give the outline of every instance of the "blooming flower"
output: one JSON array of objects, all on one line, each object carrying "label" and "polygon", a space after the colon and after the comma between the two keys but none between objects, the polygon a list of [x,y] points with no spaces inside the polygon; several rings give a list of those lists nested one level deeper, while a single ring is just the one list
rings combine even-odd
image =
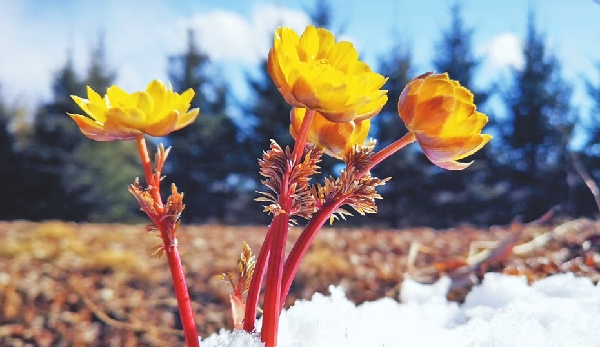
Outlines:
[{"label": "blooming flower", "polygon": [[[323,149],[326,154],[339,159],[343,159],[344,155],[356,144],[360,145],[364,143],[367,137],[370,126],[370,120],[356,121],[351,121],[343,123],[335,123],[328,120],[322,115],[317,112],[308,132],[307,141]],[[301,126],[307,110],[303,108],[293,108],[290,114],[291,121],[290,130],[291,134],[295,139],[300,131]]]},{"label": "blooming flower", "polygon": [[129,94],[118,87],[113,85],[107,89],[106,96],[102,97],[88,86],[87,88],[88,100],[77,96],[71,96],[77,104],[87,115],[73,114],[68,114],[77,124],[84,135],[92,140],[103,141],[123,140],[134,139],[137,135],[146,134],[157,137],[165,136],[173,131],[178,130],[192,123],[196,118],[199,112],[199,108],[189,109],[191,100],[194,95],[194,91],[190,89],[181,94],[172,91],[171,85],[168,89],[161,81],[155,80],[148,84],[146,90]]},{"label": "blooming flower", "polygon": [[345,41],[336,43],[333,35],[325,29],[308,26],[300,38],[291,28],[278,28],[275,34],[273,48],[269,51],[268,68],[271,77],[286,101],[292,106],[315,110],[332,122],[341,123],[369,119],[378,113],[387,101],[387,91],[380,89],[387,80],[383,76],[372,71],[368,65],[358,59],[358,54],[352,43]]},{"label": "blooming flower", "polygon": [[474,97],[472,93],[458,82],[450,79],[446,73],[440,74],[426,73],[414,79],[407,84],[399,98],[398,109],[401,118],[409,131],[414,134],[416,140],[429,160],[439,167],[451,170],[461,170],[467,167],[472,163],[462,163],[456,161],[474,153],[483,147],[492,137],[488,134],[481,134],[482,129],[489,119],[486,115],[476,111],[476,107],[473,102]]}]

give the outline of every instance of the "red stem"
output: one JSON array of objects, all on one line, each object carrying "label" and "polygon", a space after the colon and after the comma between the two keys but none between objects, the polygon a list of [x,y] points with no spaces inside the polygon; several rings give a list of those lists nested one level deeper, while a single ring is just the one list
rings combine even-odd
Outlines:
[{"label": "red stem", "polygon": [[244,330],[251,333],[255,330],[256,315],[262,280],[264,275],[273,237],[273,225],[272,223],[268,230],[268,231],[258,256],[250,286],[247,295],[244,322]]},{"label": "red stem", "polygon": [[172,244],[167,233],[163,231],[166,228],[161,227],[161,236],[163,240],[170,270],[182,325],[184,332],[186,344],[187,347],[199,347],[200,345],[194,317],[194,312],[191,305],[191,300],[188,291],[185,275],[181,261],[181,258],[176,244]]},{"label": "red stem", "polygon": [[[268,257],[263,314],[263,321],[261,331],[261,340],[265,343],[265,347],[275,347],[277,342],[279,318],[280,312],[281,282],[285,257],[287,234],[288,234],[292,195],[289,178],[294,166],[301,161],[309,131],[315,115],[316,111],[312,110],[307,110],[294,146],[293,152],[281,182],[278,202],[281,209],[274,217],[271,224],[269,233],[271,237]],[[257,277],[257,285],[252,289],[259,288],[261,279],[257,275],[257,270],[259,274],[264,273],[264,269],[259,268],[257,263],[253,277]],[[245,316],[252,320],[256,312],[249,311]],[[250,328],[253,324],[249,321],[244,327]],[[253,300],[257,293],[252,293]]]},{"label": "red stem", "polygon": [[280,312],[281,282],[283,271],[283,267],[285,256],[285,248],[287,236],[289,217],[288,213],[281,213],[274,217],[273,224],[275,225],[269,260],[266,277],[263,317],[261,332],[261,340],[265,343],[265,347],[275,347],[277,342],[279,317]]},{"label": "red stem", "polygon": [[136,138],[139,153],[141,159],[147,185],[154,201],[157,216],[149,216],[160,230],[161,235],[171,274],[178,307],[187,347],[199,347],[200,345],[194,318],[194,314],[186,283],[185,276],[180,256],[178,251],[176,238],[170,232],[171,227],[168,223],[166,218],[162,218],[164,213],[164,206],[160,194],[160,181],[154,173],[152,167],[144,137],[141,135]]},{"label": "red stem", "polygon": [[301,127],[298,137],[295,142],[294,150],[292,156],[292,161],[294,165],[301,160],[301,156],[304,150],[309,130],[314,118],[316,111],[307,109]]},{"label": "red stem", "polygon": [[415,136],[413,132],[409,132],[402,137],[375,154],[370,158],[368,167],[363,171],[363,175],[369,171],[375,166],[388,157],[404,147],[409,144],[410,144],[416,140]]},{"label": "red stem", "polygon": [[326,206],[315,213],[295,243],[285,263],[283,271],[281,295],[280,300],[280,313],[283,308],[293,280],[296,274],[300,264],[313,240],[318,232],[334,211],[344,203],[346,197],[342,197],[333,204]]},{"label": "red stem", "polygon": [[[318,232],[334,211],[345,203],[346,196],[342,196],[332,204],[324,207],[314,214],[294,245],[285,263],[283,272],[280,302],[280,310],[282,310],[291,286],[291,284],[296,274],[300,264],[312,242]],[[366,169],[357,176],[358,180],[365,174],[382,161],[407,145],[415,141],[414,133],[410,132],[372,156]]]},{"label": "red stem", "polygon": [[160,182],[155,182],[155,176],[152,167],[145,140],[143,135],[138,135],[136,139],[138,150],[141,160],[145,176],[146,184],[151,194],[154,201],[156,207],[162,212],[163,207],[162,200],[160,195],[159,186]]}]

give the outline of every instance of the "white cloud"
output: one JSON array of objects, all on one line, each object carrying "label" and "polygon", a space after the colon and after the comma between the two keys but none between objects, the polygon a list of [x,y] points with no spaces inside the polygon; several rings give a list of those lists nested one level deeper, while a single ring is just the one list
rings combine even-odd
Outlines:
[{"label": "white cloud", "polygon": [[68,52],[70,51],[77,71],[83,76],[88,66],[92,49],[97,47],[100,34],[105,35],[106,55],[109,67],[117,73],[119,83],[123,82],[126,89],[143,87],[147,82],[146,74],[164,76],[166,68],[166,43],[172,36],[173,14],[165,9],[158,1],[144,1],[142,12],[139,2],[108,2],[91,6],[80,6],[75,3],[46,3],[38,9],[36,1],[5,1],[0,12],[0,32],[6,33],[0,36],[0,83],[2,83],[2,96],[11,101],[17,99],[30,103],[49,99],[54,75],[66,62]]},{"label": "white cloud", "polygon": [[198,13],[191,18],[183,21],[182,26],[193,29],[197,32],[198,45],[215,61],[228,61],[241,62],[247,64],[255,64],[265,57],[271,44],[273,33],[278,25],[289,26],[296,30],[302,30],[309,22],[308,16],[303,12],[272,5],[255,6],[249,19],[236,13],[219,10],[206,13]]},{"label": "white cloud", "polygon": [[[28,17],[26,6],[22,3],[14,1],[3,4],[0,13],[0,38],[0,83],[2,83],[2,96],[11,99],[17,98],[22,99],[28,99],[40,97],[40,91],[48,95],[52,78],[51,73],[57,69],[57,61],[65,61],[66,48],[64,43],[58,47],[52,37],[47,37],[47,32],[43,19],[35,21]],[[53,34],[58,34],[56,29]]]},{"label": "white cloud", "polygon": [[482,46],[482,52],[490,66],[495,69],[502,69],[509,67],[520,69],[524,66],[524,59],[522,51],[522,43],[520,38],[516,34],[510,33],[503,33],[494,37]]},{"label": "white cloud", "polygon": [[184,52],[186,45],[186,29],[195,29],[197,43],[217,63],[254,65],[267,54],[275,27],[279,25],[286,25],[300,31],[310,21],[304,12],[273,5],[256,5],[247,17],[231,11],[217,10],[192,14],[182,14],[168,4],[159,0],[143,0],[125,1],[111,0],[82,5],[76,2],[49,2],[40,7],[35,0],[3,1],[0,13],[0,34],[0,80],[2,96],[11,101],[18,98],[29,102],[50,99],[53,74],[65,64],[68,49],[71,51],[76,69],[83,76],[89,63],[91,50],[97,46],[99,35],[103,33],[105,37],[106,56],[109,67],[116,72],[118,84],[128,91],[142,88],[153,78],[167,79],[168,56]]}]

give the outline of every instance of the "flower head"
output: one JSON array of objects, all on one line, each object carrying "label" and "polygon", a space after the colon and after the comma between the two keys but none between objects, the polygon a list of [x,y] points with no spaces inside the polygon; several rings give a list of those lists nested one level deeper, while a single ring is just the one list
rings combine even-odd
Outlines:
[{"label": "flower head", "polygon": [[456,161],[474,153],[483,147],[492,137],[488,134],[480,134],[488,119],[486,115],[476,111],[476,107],[473,102],[474,98],[473,94],[458,82],[450,79],[446,73],[440,74],[426,73],[414,79],[407,84],[399,98],[398,109],[401,118],[409,131],[413,133],[424,153],[436,166],[451,170],[461,170],[467,167],[472,163],[462,163]]},{"label": "flower head", "polygon": [[71,96],[87,116],[76,114],[68,114],[77,124],[84,135],[92,140],[101,141],[125,140],[134,139],[137,135],[146,134],[157,137],[165,136],[173,131],[178,130],[192,123],[196,118],[199,112],[199,108],[189,109],[191,100],[195,93],[191,88],[181,94],[172,91],[171,85],[167,88],[161,81],[155,80],[149,83],[145,91],[129,93],[114,85],[108,88],[104,98],[87,86],[88,100],[77,96]]},{"label": "flower head", "polygon": [[380,89],[387,80],[383,76],[372,71],[368,65],[358,59],[358,54],[352,43],[346,41],[336,42],[334,36],[325,29],[308,26],[300,38],[291,28],[278,28],[275,34],[273,48],[269,51],[268,70],[274,82],[285,99],[292,106],[315,110],[332,122],[341,123],[369,119],[378,113],[387,101],[387,91]]},{"label": "flower head", "polygon": [[[335,123],[328,120],[322,115],[317,112],[308,132],[307,141],[323,149],[325,153],[335,158],[343,159],[345,154],[356,144],[361,145],[365,142],[370,128],[370,120],[356,121],[351,121],[343,123]],[[303,108],[293,108],[290,114],[291,121],[290,130],[292,137],[297,138],[297,135],[300,131],[301,126],[307,110]]]}]

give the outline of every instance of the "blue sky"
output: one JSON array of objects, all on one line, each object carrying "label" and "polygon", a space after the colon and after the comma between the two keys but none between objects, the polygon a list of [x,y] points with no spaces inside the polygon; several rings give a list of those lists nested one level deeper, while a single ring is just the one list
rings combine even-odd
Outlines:
[{"label": "blue sky", "polygon": [[[187,28],[194,28],[200,45],[218,65],[223,75],[233,86],[238,96],[244,97],[243,71],[251,71],[259,60],[267,54],[275,26],[280,23],[302,31],[308,20],[305,9],[314,5],[314,0],[263,0],[253,1],[231,0],[179,0],[169,1],[147,0],[124,1],[114,0],[83,1],[79,0],[47,1],[25,0],[0,0],[0,73],[3,97],[11,104],[22,106],[48,99],[51,92],[52,74],[63,65],[70,49],[77,69],[83,73],[89,60],[90,51],[96,44],[100,31],[105,33],[108,64],[118,74],[117,84],[128,90],[142,89],[152,78],[166,79],[167,56],[184,51]],[[528,8],[536,8],[538,28],[546,34],[547,43],[563,64],[563,76],[576,87],[575,102],[585,114],[589,106],[584,93],[582,80],[585,76],[600,84],[595,64],[600,61],[600,5],[591,0],[462,0],[464,23],[474,30],[473,49],[482,60],[477,82],[481,85],[506,78],[507,67],[519,67],[522,62],[520,43],[525,34]],[[376,69],[377,58],[389,52],[399,39],[412,47],[416,75],[431,69],[433,52],[443,29],[448,27],[450,22],[449,9],[454,0],[404,0],[396,1],[332,0],[334,25],[345,29],[342,39],[348,39],[356,45],[362,57]]]}]

